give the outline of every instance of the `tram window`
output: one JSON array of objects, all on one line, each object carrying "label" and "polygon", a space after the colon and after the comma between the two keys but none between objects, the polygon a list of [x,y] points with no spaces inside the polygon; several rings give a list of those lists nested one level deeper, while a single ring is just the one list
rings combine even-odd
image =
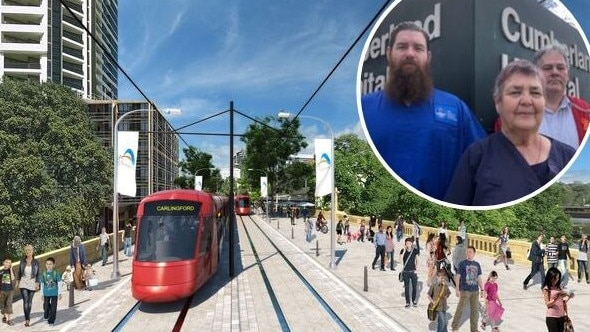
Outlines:
[{"label": "tram window", "polygon": [[189,216],[145,216],[141,219],[138,233],[137,252],[137,261],[162,262],[191,259],[194,255],[198,225],[198,219],[194,214]]}]

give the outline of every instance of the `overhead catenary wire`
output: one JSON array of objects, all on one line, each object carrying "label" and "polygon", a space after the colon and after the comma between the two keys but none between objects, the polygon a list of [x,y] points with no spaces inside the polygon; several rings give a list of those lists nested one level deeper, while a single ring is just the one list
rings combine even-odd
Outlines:
[{"label": "overhead catenary wire", "polygon": [[387,7],[392,0],[386,0],[382,6],[353,42],[350,46],[344,53],[335,65],[321,82],[315,90],[311,95],[304,103],[300,108],[294,117],[295,119],[302,113],[315,97],[346,58],[369,29],[370,29],[377,20],[381,14]]}]

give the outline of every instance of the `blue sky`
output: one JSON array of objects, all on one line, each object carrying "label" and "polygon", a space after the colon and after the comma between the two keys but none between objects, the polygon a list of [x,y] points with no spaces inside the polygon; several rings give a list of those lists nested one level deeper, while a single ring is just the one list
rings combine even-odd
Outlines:
[{"label": "blue sky", "polygon": [[[168,118],[174,127],[180,127],[228,109],[230,100],[234,101],[235,109],[252,117],[262,117],[286,110],[296,113],[308,99],[358,35],[379,9],[385,1],[327,0],[240,1],[186,0],[125,0],[119,2],[119,63],[149,98],[161,109],[170,107],[182,109],[183,115]],[[356,73],[366,34],[302,114],[317,117],[329,122],[336,136],[351,132],[363,137],[356,107]],[[229,138],[224,136],[183,135],[187,142],[212,155],[214,165],[223,168],[229,166]],[[225,114],[184,129],[184,133],[229,133],[229,116]],[[564,177],[564,181],[575,179],[590,183],[590,152],[586,149]],[[590,32],[590,8],[588,0],[563,0],[585,30]],[[301,131],[311,140],[316,137],[330,137],[322,123],[309,119],[302,119]],[[143,96],[120,74],[119,85],[119,98],[123,100],[143,100]],[[235,134],[244,132],[250,120],[236,114]],[[235,137],[235,152],[244,145]]]}]

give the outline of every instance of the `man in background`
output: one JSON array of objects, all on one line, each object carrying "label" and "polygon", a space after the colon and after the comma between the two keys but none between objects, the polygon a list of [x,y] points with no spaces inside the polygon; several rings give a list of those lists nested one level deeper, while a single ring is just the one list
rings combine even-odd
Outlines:
[{"label": "man in background", "polygon": [[541,49],[534,54],[534,62],[540,69],[545,79],[545,97],[546,103],[544,117],[538,132],[558,140],[577,149],[584,137],[590,121],[590,104],[582,99],[566,95],[567,86],[569,79],[569,65],[567,59],[567,50],[561,45],[556,45],[552,44]]}]

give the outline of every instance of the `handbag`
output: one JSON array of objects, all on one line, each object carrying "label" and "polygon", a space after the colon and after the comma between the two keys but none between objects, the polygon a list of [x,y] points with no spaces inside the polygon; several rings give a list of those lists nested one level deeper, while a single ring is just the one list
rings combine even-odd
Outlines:
[{"label": "handbag", "polygon": [[88,283],[90,287],[94,287],[98,285],[98,279],[94,277],[88,280],[90,281]]},{"label": "handbag", "polygon": [[507,248],[506,253],[506,257],[507,259],[511,259],[512,258],[512,254],[510,248]]},{"label": "handbag", "polygon": [[566,332],[574,332],[574,329],[573,324],[569,316],[565,316],[564,319],[565,317],[564,323],[564,327],[563,331]]}]

